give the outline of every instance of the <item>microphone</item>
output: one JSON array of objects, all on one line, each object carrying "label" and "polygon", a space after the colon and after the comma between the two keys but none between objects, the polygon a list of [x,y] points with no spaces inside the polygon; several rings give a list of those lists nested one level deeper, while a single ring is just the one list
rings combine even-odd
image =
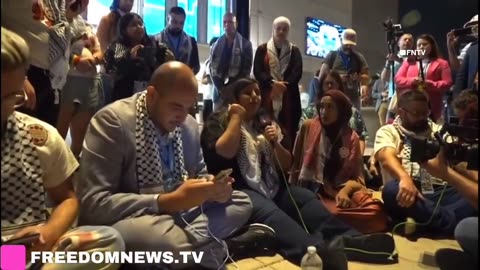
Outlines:
[{"label": "microphone", "polygon": [[[264,113],[259,116],[259,120],[260,126],[259,126],[262,132],[264,132],[266,127],[272,125],[273,119],[272,121],[272,117],[269,114],[265,113]],[[273,145],[275,143],[274,141],[270,141],[271,144]],[[263,135],[260,136],[264,137]]]}]

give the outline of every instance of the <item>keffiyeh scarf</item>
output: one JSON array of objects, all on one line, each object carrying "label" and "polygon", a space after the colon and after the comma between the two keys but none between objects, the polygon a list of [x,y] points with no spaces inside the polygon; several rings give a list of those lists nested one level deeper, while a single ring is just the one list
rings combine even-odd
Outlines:
[{"label": "keffiyeh scarf", "polygon": [[226,34],[220,37],[218,41],[214,43],[212,47],[211,60],[210,65],[212,77],[222,77],[222,75],[228,75],[228,78],[232,78],[236,77],[239,73],[241,68],[241,61],[243,49],[243,37],[237,32],[234,41],[232,50],[232,54],[229,65],[228,74],[223,74],[223,72],[220,68],[220,64],[222,60],[222,55],[227,42]]},{"label": "keffiyeh scarf", "polygon": [[411,162],[410,159],[412,151],[411,141],[407,138],[412,137],[417,137],[415,138],[426,137],[431,138],[433,122],[429,119],[429,130],[423,134],[428,134],[427,136],[423,136],[412,132],[407,130],[402,126],[402,122],[399,116],[397,116],[392,124],[400,135],[402,142],[403,146],[400,155],[402,166],[407,173],[412,177],[412,180],[422,181],[422,177],[432,177],[425,169],[421,168],[419,164],[415,162]]},{"label": "keffiyeh scarf", "polygon": [[[270,74],[274,80],[280,81],[284,81],[284,74],[290,62],[291,55],[292,51],[292,44],[288,42],[283,44],[280,50],[280,55],[278,55],[276,46],[275,46],[274,42],[272,37],[267,43],[267,48],[268,60],[270,70]],[[272,102],[273,106],[274,114],[277,119],[279,114],[282,109],[283,99],[283,95],[273,99]]]},{"label": "keffiyeh scarf", "polygon": [[184,162],[181,127],[177,127],[172,135],[173,155],[173,170],[171,173],[172,179],[164,179],[164,173],[160,153],[159,146],[157,142],[159,134],[148,114],[146,99],[146,92],[142,92],[138,97],[136,103],[136,166],[139,189],[141,194],[154,194],[171,192],[174,188],[188,177],[188,173],[185,169]]},{"label": "keffiyeh scarf", "polygon": [[242,125],[241,130],[240,150],[237,156],[237,162],[242,175],[249,186],[250,187],[271,199],[275,196],[278,191],[279,187],[277,183],[278,177],[276,170],[275,162],[273,162],[273,153],[270,143],[262,135],[255,137],[254,133],[249,126]]},{"label": "keffiyeh scarf", "polygon": [[161,43],[165,43],[168,47],[175,55],[176,60],[186,64],[190,63],[191,54],[192,50],[192,41],[189,35],[188,35],[183,31],[180,36],[180,40],[178,46],[176,46],[173,44],[171,36],[166,29],[155,36],[155,39]]},{"label": "keffiyeh scarf", "polygon": [[42,177],[42,170],[36,147],[35,146],[32,137],[28,128],[19,115],[13,113],[8,119],[5,132],[3,135],[1,145],[1,201],[2,205],[1,218],[1,225],[2,231],[13,230],[41,223],[47,220],[48,214],[45,202],[45,192]]}]

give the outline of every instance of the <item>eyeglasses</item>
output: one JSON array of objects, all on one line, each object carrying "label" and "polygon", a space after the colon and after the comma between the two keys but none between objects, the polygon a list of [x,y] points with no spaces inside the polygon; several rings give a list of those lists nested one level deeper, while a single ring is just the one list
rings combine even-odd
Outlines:
[{"label": "eyeglasses", "polygon": [[15,95],[11,95],[4,97],[6,98],[2,98],[2,103],[8,104],[6,105],[8,106],[13,106],[14,109],[16,109],[23,106],[26,100],[26,98],[24,94],[13,94]]}]

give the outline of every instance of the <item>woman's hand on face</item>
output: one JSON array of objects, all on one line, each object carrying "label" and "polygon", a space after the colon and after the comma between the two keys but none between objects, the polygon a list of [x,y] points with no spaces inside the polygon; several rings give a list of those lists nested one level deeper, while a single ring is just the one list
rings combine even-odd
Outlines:
[{"label": "woman's hand on face", "polygon": [[144,46],[140,44],[135,46],[131,49],[130,53],[130,57],[133,59],[138,58],[138,52],[139,50],[144,48]]},{"label": "woman's hand on face", "polygon": [[240,117],[241,120],[244,120],[246,115],[246,111],[245,108],[238,104],[233,103],[235,104],[230,104],[228,108],[228,112],[230,119],[232,116],[236,116]]}]

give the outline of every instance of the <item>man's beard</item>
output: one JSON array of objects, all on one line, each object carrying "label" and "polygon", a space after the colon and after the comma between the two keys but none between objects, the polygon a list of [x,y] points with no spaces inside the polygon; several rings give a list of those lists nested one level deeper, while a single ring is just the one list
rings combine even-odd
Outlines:
[{"label": "man's beard", "polygon": [[412,124],[403,123],[404,128],[409,131],[413,132],[417,134],[425,132],[429,130],[429,125],[428,120],[424,120],[426,121],[423,121]]},{"label": "man's beard", "polygon": [[173,36],[178,36],[182,34],[180,33],[184,32],[180,29],[176,29],[168,28],[168,30],[169,34]]},{"label": "man's beard", "polygon": [[350,48],[344,47],[343,50],[343,52],[347,53],[345,54],[350,54],[352,52],[352,48]]}]

